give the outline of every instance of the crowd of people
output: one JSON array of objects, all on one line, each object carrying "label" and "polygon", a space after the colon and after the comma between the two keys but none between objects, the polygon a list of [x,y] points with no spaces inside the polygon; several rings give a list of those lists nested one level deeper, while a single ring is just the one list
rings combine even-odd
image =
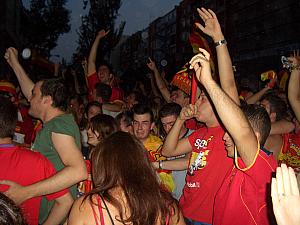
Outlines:
[{"label": "crowd of people", "polygon": [[[207,50],[199,48],[199,53],[192,57],[186,70],[175,75],[170,84],[158,70],[154,61],[150,57],[147,66],[151,72],[151,93],[147,93],[142,84],[126,93],[119,86],[111,66],[106,62],[96,65],[98,47],[109,31],[102,30],[97,33],[89,54],[87,63],[83,64],[86,77],[87,96],[72,94],[62,78],[43,79],[34,84],[18,60],[18,51],[12,47],[7,49],[4,56],[17,78],[20,91],[9,81],[0,81],[0,187],[0,202],[0,224],[60,224],[81,225],[115,224],[156,225],[160,224],[215,225],[259,225],[271,224],[286,225],[300,225],[300,200],[298,184],[300,180],[300,54],[296,51],[288,58],[291,65],[286,99],[273,88],[276,81],[274,76],[265,88],[256,93],[241,97],[237,88],[233,68],[226,41],[215,13],[209,9],[200,8],[198,13],[203,22],[195,24],[198,29],[210,37],[215,44],[218,67],[218,78],[211,70],[211,56]],[[197,81],[198,89],[192,89],[191,72]],[[191,103],[191,96],[196,96],[196,101]],[[276,177],[271,177],[276,171]]]}]

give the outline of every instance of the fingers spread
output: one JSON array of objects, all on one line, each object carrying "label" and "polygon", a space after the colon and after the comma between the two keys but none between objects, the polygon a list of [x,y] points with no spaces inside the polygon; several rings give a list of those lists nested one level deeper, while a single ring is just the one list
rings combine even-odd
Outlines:
[{"label": "fingers spread", "polygon": [[204,8],[201,8],[201,9],[203,13],[206,17],[208,19],[212,18],[212,16],[209,11]]}]

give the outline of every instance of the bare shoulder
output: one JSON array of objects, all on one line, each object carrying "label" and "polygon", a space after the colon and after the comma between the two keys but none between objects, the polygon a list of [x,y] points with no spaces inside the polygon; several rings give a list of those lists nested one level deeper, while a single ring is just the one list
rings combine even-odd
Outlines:
[{"label": "bare shoulder", "polygon": [[94,217],[93,214],[91,202],[89,197],[85,198],[82,196],[75,201],[72,207],[68,220],[68,225],[93,225],[95,224],[95,220],[91,219]]}]

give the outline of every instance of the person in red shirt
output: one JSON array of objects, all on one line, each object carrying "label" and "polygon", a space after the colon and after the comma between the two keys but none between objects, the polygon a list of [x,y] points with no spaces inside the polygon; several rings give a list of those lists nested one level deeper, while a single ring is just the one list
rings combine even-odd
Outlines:
[{"label": "person in red shirt", "polygon": [[[14,145],[12,142],[12,138],[17,120],[17,109],[7,98],[0,98],[0,162],[1,160],[0,169],[0,180],[11,180],[25,186],[42,180],[50,177],[56,173],[55,169],[48,159],[47,159],[39,153],[30,150],[23,147]],[[73,201],[71,196],[67,189],[45,196],[49,200],[55,200],[54,206],[45,223],[54,224],[59,224],[68,213]],[[29,225],[37,225],[41,200],[42,196],[32,198],[24,202],[20,206],[25,218]],[[0,191],[4,192],[8,189],[8,185],[0,185]]]},{"label": "person in red shirt", "polygon": [[[174,156],[192,152],[189,164],[189,169],[186,179],[186,183],[180,203],[187,224],[192,224],[196,225],[201,224],[212,224],[214,199],[216,194],[222,183],[227,173],[232,167],[232,159],[227,157],[224,145],[222,139],[224,131],[213,109],[213,105],[203,91],[194,105],[189,105],[183,108],[180,114],[168,135],[166,139],[161,153],[166,156]],[[222,87],[227,94],[238,104],[239,100],[235,84],[231,61],[223,34],[219,23],[216,16],[213,11],[202,8],[198,10],[200,16],[205,23],[205,28],[199,24],[196,24],[202,31],[212,37],[215,43],[218,61],[218,68]],[[181,127],[184,125],[184,121],[193,117],[206,124],[205,126],[197,130],[189,137],[178,140]]]},{"label": "person in red shirt", "polygon": [[102,30],[97,33],[97,34],[93,44],[91,48],[88,60],[87,68],[87,72],[86,77],[87,75],[88,95],[89,101],[93,101],[93,94],[95,87],[96,84],[100,82],[111,86],[112,88],[112,93],[110,98],[110,102],[112,102],[116,100],[123,100],[123,91],[119,88],[115,86],[114,81],[114,75],[113,75],[111,66],[107,63],[106,62],[102,62],[99,67],[97,71],[96,66],[96,60],[98,47],[101,39],[105,37],[109,32],[109,31]]},{"label": "person in red shirt", "polygon": [[209,53],[203,49],[199,49],[200,53],[192,58],[190,62],[191,66],[195,71],[198,80],[205,88],[210,97],[221,120],[228,133],[224,135],[225,144],[228,156],[234,158],[235,162],[223,181],[221,186],[217,193],[214,204],[213,224],[232,225],[239,224],[248,225],[263,224],[269,224],[267,204],[267,185],[271,183],[272,172],[274,172],[277,166],[276,161],[271,153],[260,147],[260,143],[264,144],[269,134],[271,127],[271,123],[268,114],[264,108],[260,106],[251,105],[246,107],[244,113],[236,103],[228,96],[225,93],[212,78],[211,74],[209,61],[210,57]]}]

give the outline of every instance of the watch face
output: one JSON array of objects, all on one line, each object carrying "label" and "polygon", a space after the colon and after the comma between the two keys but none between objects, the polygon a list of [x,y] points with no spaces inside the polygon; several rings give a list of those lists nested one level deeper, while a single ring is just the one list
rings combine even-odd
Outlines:
[{"label": "watch face", "polygon": [[30,58],[31,54],[31,50],[28,48],[24,48],[26,49],[23,49],[22,53],[22,57],[23,59],[27,59]]}]

